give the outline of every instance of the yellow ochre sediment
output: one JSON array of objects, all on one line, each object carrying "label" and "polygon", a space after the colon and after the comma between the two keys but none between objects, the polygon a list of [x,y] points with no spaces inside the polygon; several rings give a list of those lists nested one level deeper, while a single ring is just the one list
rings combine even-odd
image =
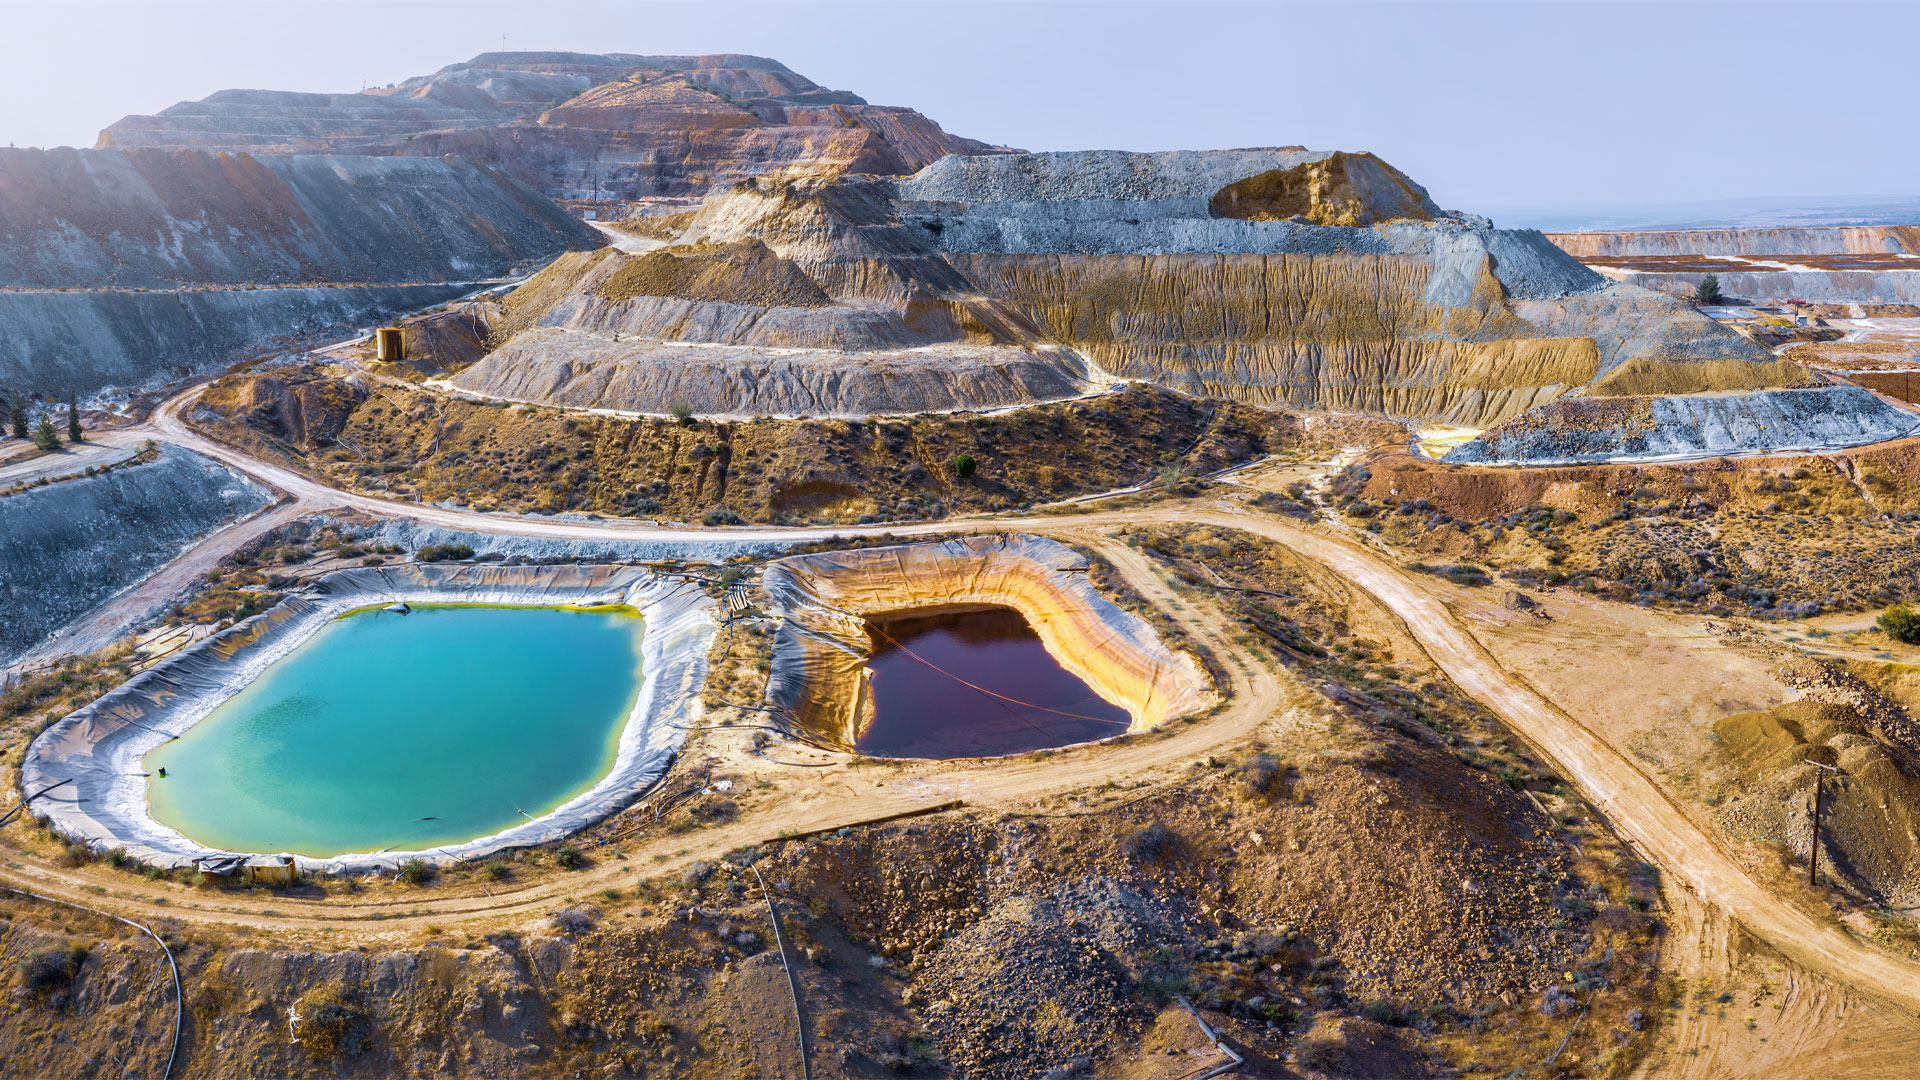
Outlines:
[{"label": "yellow ochre sediment", "polygon": [[790,717],[800,735],[850,751],[872,719],[872,700],[865,673],[871,645],[866,624],[873,616],[999,606],[1020,612],[1061,667],[1132,716],[1129,732],[1144,731],[1204,705],[1211,696],[1193,658],[1169,649],[1146,623],[1101,597],[1086,579],[1085,559],[1067,547],[1035,536],[1009,535],[798,556],[771,563],[764,578],[771,605],[785,620],[776,640],[767,700]]}]

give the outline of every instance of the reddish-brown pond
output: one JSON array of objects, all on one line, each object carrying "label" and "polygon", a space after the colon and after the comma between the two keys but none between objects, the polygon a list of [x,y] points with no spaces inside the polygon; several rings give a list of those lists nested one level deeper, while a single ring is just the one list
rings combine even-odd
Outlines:
[{"label": "reddish-brown pond", "polygon": [[858,751],[878,756],[941,759],[1012,754],[1090,741],[1123,733],[1131,722],[1127,711],[1104,700],[1057,663],[1022,616],[1011,608],[994,608],[880,617],[869,621],[874,719],[856,744]]}]

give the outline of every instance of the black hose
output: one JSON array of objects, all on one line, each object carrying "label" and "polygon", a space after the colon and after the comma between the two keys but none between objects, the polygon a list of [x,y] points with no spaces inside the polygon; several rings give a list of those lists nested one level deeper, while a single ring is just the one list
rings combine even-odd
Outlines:
[{"label": "black hose", "polygon": [[176,999],[174,1034],[166,1066],[159,1080],[169,1080],[176,1059],[183,1023],[183,996],[177,963],[170,949],[162,939],[146,926],[123,917],[68,901],[31,892],[7,885],[0,885],[0,889],[52,903],[64,905],[111,919],[136,928],[149,936],[161,947],[169,965]]},{"label": "black hose", "polygon": [[811,1080],[811,1072],[804,1020],[802,1015],[797,981],[789,963],[776,909],[757,865],[750,864],[768,907],[783,965],[789,985],[792,998],[803,1071],[803,1080]]}]

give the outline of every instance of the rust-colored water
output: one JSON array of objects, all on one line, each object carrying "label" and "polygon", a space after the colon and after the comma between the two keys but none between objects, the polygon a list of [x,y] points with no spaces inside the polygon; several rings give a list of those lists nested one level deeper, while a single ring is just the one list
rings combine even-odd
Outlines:
[{"label": "rust-colored water", "polygon": [[868,624],[875,649],[871,660],[874,720],[855,745],[860,752],[881,756],[941,759],[1012,754],[1106,738],[1126,731],[1130,719],[1127,711],[1100,698],[1084,683],[1059,666],[1021,615],[1007,607],[887,619]]}]

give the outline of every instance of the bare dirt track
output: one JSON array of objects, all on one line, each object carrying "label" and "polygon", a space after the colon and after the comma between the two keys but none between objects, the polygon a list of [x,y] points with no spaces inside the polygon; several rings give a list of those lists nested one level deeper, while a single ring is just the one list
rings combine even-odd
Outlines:
[{"label": "bare dirt track", "polygon": [[[1920,1028],[1920,965],[1891,955],[1770,891],[1751,876],[1620,748],[1503,668],[1463,625],[1436,588],[1403,573],[1379,555],[1323,526],[1299,526],[1224,498],[1050,517],[1019,517],[841,528],[669,528],[631,523],[562,521],[446,510],[340,492],[293,471],[258,461],[195,433],[179,417],[191,394],[170,402],[154,415],[159,435],[230,465],[293,496],[275,515],[343,506],[468,530],[511,535],[590,539],[692,540],[714,538],[807,541],[885,532],[901,536],[962,531],[1027,531],[1089,545],[1111,561],[1125,581],[1228,661],[1233,697],[1218,715],[1165,732],[1040,758],[944,764],[884,773],[839,765],[784,773],[776,795],[749,818],[797,831],[854,822],[953,799],[1012,809],[1064,792],[1076,793],[1076,812],[1128,797],[1127,791],[1097,791],[1103,779],[1155,787],[1173,778],[1173,769],[1265,726],[1306,722],[1310,693],[1269,667],[1237,660],[1228,627],[1213,607],[1175,594],[1152,562],[1111,535],[1118,527],[1152,523],[1197,523],[1244,530],[1285,545],[1368,593],[1394,613],[1437,666],[1563,772],[1664,875],[1672,918],[1669,946],[1682,975],[1696,986],[1710,981],[1778,997],[1761,1004],[1691,1001],[1675,1021],[1676,1048],[1645,1068],[1650,1076],[1782,1075],[1819,1069],[1829,1075],[1888,1076],[1909,1074],[1904,1048]],[[340,929],[381,936],[448,919],[501,919],[546,912],[554,903],[632,871],[610,861],[565,879],[493,895],[434,896],[378,902],[278,900],[272,914],[173,886],[126,886],[116,903],[149,916],[257,926],[300,937]],[[735,823],[688,836],[640,842],[638,856],[659,856],[662,869],[770,838],[765,824]],[[0,876],[45,893],[80,899],[89,881],[53,865],[25,861]],[[1763,1007],[1778,1014],[1763,1037],[1719,1021]],[[240,540],[219,533],[193,554],[211,560]]]}]

